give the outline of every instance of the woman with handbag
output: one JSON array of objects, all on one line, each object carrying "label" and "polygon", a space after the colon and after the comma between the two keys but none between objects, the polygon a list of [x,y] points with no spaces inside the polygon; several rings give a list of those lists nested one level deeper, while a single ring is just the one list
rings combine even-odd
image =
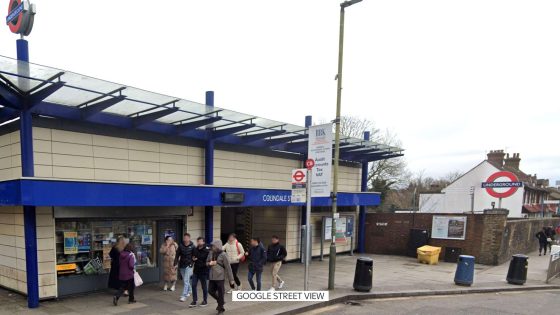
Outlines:
[{"label": "woman with handbag", "polygon": [[119,279],[121,282],[121,286],[118,292],[113,298],[113,304],[116,306],[120,297],[122,296],[125,290],[128,290],[129,296],[129,304],[136,303],[134,296],[135,282],[135,264],[136,260],[134,252],[134,247],[131,242],[125,246],[124,250],[120,253],[119,260]]},{"label": "woman with handbag", "polygon": [[[238,241],[235,233],[231,233],[228,238],[228,242],[223,246],[223,250],[227,255],[229,260],[233,275],[234,281],[237,286],[237,290],[242,290],[241,280],[238,278],[238,274],[239,264],[245,260],[245,251],[242,245]],[[230,294],[232,292],[230,288],[226,293]]]}]

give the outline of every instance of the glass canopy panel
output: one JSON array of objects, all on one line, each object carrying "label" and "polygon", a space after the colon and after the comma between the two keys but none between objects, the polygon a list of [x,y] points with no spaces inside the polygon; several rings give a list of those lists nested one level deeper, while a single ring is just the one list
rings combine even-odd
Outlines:
[{"label": "glass canopy panel", "polygon": [[[26,92],[38,85],[43,81],[52,77],[62,71],[57,69],[42,66],[21,61],[11,58],[3,56],[0,56],[0,73],[21,90]],[[36,79],[35,80],[22,78],[24,77]]]},{"label": "glass canopy panel", "polygon": [[5,78],[11,83],[23,91],[26,92],[34,88],[43,82],[43,81],[28,79],[20,77],[13,75],[2,73],[0,73]]},{"label": "glass canopy panel", "polygon": [[121,115],[126,116],[146,110],[154,108],[155,106],[142,103],[131,101],[127,99],[114,105],[104,110],[103,112],[108,113]]},{"label": "glass canopy panel", "polygon": [[87,102],[91,100],[100,96],[100,94],[72,88],[65,86],[58,90],[54,93],[50,95],[44,100],[45,102],[57,104],[74,107]]},{"label": "glass canopy panel", "polygon": [[[151,92],[136,88],[132,87],[128,87],[121,93],[129,99],[149,103],[156,105],[161,105],[173,101],[178,99],[173,97]],[[132,112],[128,114],[132,114]]]}]

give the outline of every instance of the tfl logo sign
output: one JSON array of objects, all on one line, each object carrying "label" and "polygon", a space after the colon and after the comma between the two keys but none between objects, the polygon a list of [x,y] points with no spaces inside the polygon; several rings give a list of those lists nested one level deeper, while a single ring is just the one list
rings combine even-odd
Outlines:
[{"label": "tfl logo sign", "polygon": [[29,35],[33,27],[34,18],[35,12],[35,5],[30,3],[28,0],[9,0],[8,14],[6,18],[6,24],[10,27],[11,32],[25,36]]}]

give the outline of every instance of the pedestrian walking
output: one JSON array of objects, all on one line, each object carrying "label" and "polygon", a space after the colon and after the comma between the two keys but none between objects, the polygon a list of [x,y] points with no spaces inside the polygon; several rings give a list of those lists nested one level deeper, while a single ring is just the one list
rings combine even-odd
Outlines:
[{"label": "pedestrian walking", "polygon": [[[233,279],[237,286],[237,290],[242,290],[242,285],[238,275],[239,264],[245,260],[245,251],[242,245],[238,241],[235,233],[231,233],[228,237],[228,242],[223,246],[223,250],[227,253],[230,263],[233,275]],[[231,293],[231,288],[225,293]]]},{"label": "pedestrian walking", "polygon": [[[251,246],[247,254],[249,260],[248,273],[248,281],[251,288],[253,290],[261,291],[262,275],[263,269],[267,259],[266,255],[266,251],[259,238],[255,237],[250,239]],[[252,278],[256,275],[256,281],[257,283],[256,288]]]},{"label": "pedestrian walking", "polygon": [[121,285],[118,292],[113,298],[113,304],[116,306],[120,297],[122,296],[125,290],[128,290],[128,304],[136,303],[134,293],[135,285],[134,278],[135,266],[136,260],[134,252],[134,247],[132,243],[127,244],[122,252],[120,252],[119,259],[119,278]]},{"label": "pedestrian walking", "polygon": [[217,301],[218,305],[216,309],[219,315],[225,313],[224,304],[224,296],[225,290],[224,285],[225,279],[230,279],[230,287],[234,287],[233,275],[230,263],[228,259],[228,255],[222,250],[223,246],[221,240],[216,240],[212,242],[212,248],[207,260],[207,266],[209,266],[209,294]]},{"label": "pedestrian walking", "polygon": [[115,244],[111,249],[109,253],[109,256],[111,260],[111,264],[110,269],[108,280],[108,287],[117,290],[119,290],[121,286],[121,283],[119,279],[119,260],[120,254],[124,249],[125,245],[125,240],[123,236],[119,236]]},{"label": "pedestrian walking", "polygon": [[183,279],[184,285],[183,291],[180,298],[180,301],[183,302],[190,296],[191,286],[191,279],[193,268],[193,263],[192,256],[195,246],[191,241],[189,232],[183,235],[183,241],[180,243],[176,253],[174,264],[175,268],[179,268],[181,275]]},{"label": "pedestrian walking", "polygon": [[208,278],[209,268],[206,264],[210,249],[206,245],[203,237],[197,237],[197,245],[193,252],[193,256],[194,266],[192,278],[192,288],[193,300],[189,306],[190,307],[196,307],[198,299],[197,284],[200,281],[203,294],[203,301],[199,306],[203,307],[207,306],[208,284]]},{"label": "pedestrian walking", "polygon": [[177,270],[174,265],[177,251],[178,245],[174,240],[172,236],[166,236],[164,244],[160,248],[160,252],[163,257],[162,261],[163,273],[163,277],[164,283],[163,290],[165,291],[169,289],[171,291],[175,291],[175,287],[177,279]]},{"label": "pedestrian walking", "polygon": [[535,235],[539,241],[539,255],[540,257],[542,252],[544,249],[544,255],[546,255],[548,244],[548,238],[546,234],[546,227],[543,227],[541,231],[540,231]]},{"label": "pedestrian walking", "polygon": [[280,244],[280,240],[277,235],[273,235],[271,240],[271,244],[267,247],[267,259],[271,264],[271,274],[272,278],[271,287],[269,291],[273,291],[277,288],[282,289],[285,283],[278,274],[283,262],[287,255],[287,252],[284,246]]}]

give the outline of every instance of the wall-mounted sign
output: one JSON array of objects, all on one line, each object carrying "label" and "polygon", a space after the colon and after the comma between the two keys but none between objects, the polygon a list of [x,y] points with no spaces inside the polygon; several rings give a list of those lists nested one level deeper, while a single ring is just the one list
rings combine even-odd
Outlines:
[{"label": "wall-mounted sign", "polygon": [[438,239],[451,239],[464,240],[466,236],[467,216],[433,216],[432,221],[432,230],[431,237]]},{"label": "wall-mounted sign", "polygon": [[6,24],[10,27],[11,32],[25,36],[29,35],[33,27],[34,20],[34,16],[36,12],[35,5],[30,3],[28,0],[10,0],[8,8],[8,14],[6,18]]},{"label": "wall-mounted sign", "polygon": [[311,197],[329,197],[331,193],[331,179],[332,157],[332,143],[333,139],[332,134],[332,124],[326,124],[309,127],[308,152],[308,159],[314,160],[314,165],[312,169]]},{"label": "wall-mounted sign", "polygon": [[[482,188],[485,188],[488,194],[496,198],[506,198],[511,196],[519,189],[517,188],[523,187],[523,183],[518,180],[517,176],[513,173],[505,171],[500,171],[491,175],[486,181],[482,183]],[[498,181],[500,179],[507,179],[505,180]]]},{"label": "wall-mounted sign", "polygon": [[[351,216],[343,216],[335,220],[336,224],[336,229],[335,242],[340,243],[347,243],[347,237],[353,237],[353,232],[354,218]],[[323,234],[324,240],[332,240],[332,217],[323,217]]]},{"label": "wall-mounted sign", "polygon": [[244,193],[226,192],[222,192],[221,195],[221,201],[224,203],[242,203],[244,200]]}]

